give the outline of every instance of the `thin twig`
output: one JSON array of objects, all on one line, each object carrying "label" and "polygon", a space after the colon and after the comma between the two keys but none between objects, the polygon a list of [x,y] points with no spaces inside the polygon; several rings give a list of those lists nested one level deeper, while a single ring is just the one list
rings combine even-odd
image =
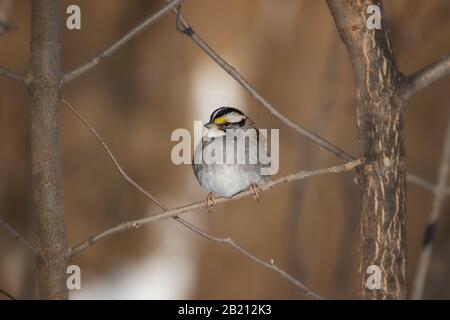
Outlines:
[{"label": "thin twig", "polygon": [[97,140],[101,143],[103,147],[106,151],[116,167],[125,180],[151,200],[154,203],[163,210],[167,210],[168,208],[154,197],[153,195],[148,192],[138,184],[131,178],[128,175],[123,169],[109,148],[106,143],[93,127],[89,123],[79,112],[64,99],[62,99],[63,104],[65,104],[83,123],[95,136]]},{"label": "thin twig", "polygon": [[434,239],[436,232],[437,222],[441,213],[446,195],[449,176],[450,156],[450,115],[449,115],[442,155],[438,176],[437,186],[434,192],[434,197],[428,225],[424,236],[423,247],[419,261],[418,267],[416,273],[412,297],[414,299],[421,299],[425,288],[427,273],[430,263],[433,249]]},{"label": "thin twig", "polygon": [[[229,245],[235,249],[243,255],[269,269],[278,273],[285,278],[301,289],[307,294],[318,300],[322,300],[324,298],[314,292],[302,283],[286,272],[278,267],[272,258],[270,262],[267,262],[255,256],[237,244],[230,238],[224,238],[212,236],[204,232],[188,222],[180,219],[182,224],[192,230],[192,229],[196,230],[196,233],[207,239],[221,243],[224,243]],[[178,220],[180,218],[174,218]]]},{"label": "thin twig", "polygon": [[[223,241],[219,238],[207,234],[179,217],[181,214],[192,211],[199,208],[203,208],[204,202],[199,202],[175,209],[169,209],[141,187],[125,173],[105,142],[101,137],[85,118],[70,105],[66,100],[62,99],[62,101],[83,123],[96,137],[106,151],[116,167],[121,174],[129,183],[159,206],[164,212],[159,214],[153,215],[147,218],[126,222],[105,231],[82,242],[71,250],[71,256],[74,256],[83,250],[88,248],[98,241],[107,237],[130,229],[137,228],[144,224],[170,218],[172,218],[192,231],[211,240],[222,242],[227,242],[234,247],[247,256],[251,256],[254,261],[263,262],[264,266],[268,267],[267,263],[256,257],[235,244],[232,240],[228,241]],[[350,170],[364,162],[360,159],[339,166],[311,171],[304,171],[261,185],[262,191],[267,190],[279,184],[305,178],[310,176],[327,173],[336,173]],[[299,281],[295,279],[284,271],[273,264],[270,268],[283,276],[297,286],[301,288],[314,297],[320,297],[305,286]],[[218,198],[216,203],[219,203],[241,198],[251,194],[248,190],[237,195],[231,199]]]},{"label": "thin twig", "polygon": [[[434,192],[437,190],[437,187],[432,183],[426,180],[425,179],[412,174],[408,174],[407,177],[407,182],[415,184],[429,191]],[[447,195],[450,195],[450,188],[448,188],[443,192]]]},{"label": "thin twig", "polygon": [[450,53],[449,55],[444,56],[405,79],[405,83],[402,89],[402,96],[404,99],[408,99],[423,89],[427,87],[433,83],[445,77],[450,75]]},{"label": "thin twig", "polygon": [[215,62],[226,72],[232,77],[256,100],[272,115],[279,119],[283,123],[302,135],[306,138],[320,146],[324,149],[347,161],[355,160],[355,157],[347,153],[328,141],[291,120],[280,112],[259,93],[235,68],[228,63],[203,41],[197,33],[193,29],[181,12],[180,7],[172,9],[177,18],[177,29],[181,32],[189,37],[196,44]]},{"label": "thin twig", "polygon": [[34,247],[29,244],[26,240],[7,223],[1,218],[0,219],[0,225],[5,228],[7,232],[11,235],[20,243],[24,246],[34,255],[36,255],[36,251]]},{"label": "thin twig", "polygon": [[4,295],[10,299],[13,300],[17,300],[17,299],[5,291],[1,289],[0,288],[0,293]]},{"label": "thin twig", "polygon": [[4,67],[0,66],[0,76],[3,76],[11,80],[13,80],[20,83],[21,84],[27,86],[27,83],[24,77],[16,73],[11,71],[8,69]]},{"label": "thin twig", "polygon": [[127,33],[121,38],[112,45],[103,51],[86,63],[67,73],[64,77],[64,84],[78,77],[88,71],[106,58],[110,57],[114,53],[128,42],[134,38],[140,33],[170,11],[171,9],[180,4],[184,0],[172,0],[156,12],[151,15],[133,29]]}]

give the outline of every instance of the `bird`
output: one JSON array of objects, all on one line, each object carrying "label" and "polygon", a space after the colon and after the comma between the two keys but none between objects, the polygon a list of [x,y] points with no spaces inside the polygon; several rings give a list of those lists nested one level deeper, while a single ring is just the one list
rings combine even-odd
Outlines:
[{"label": "bird", "polygon": [[248,189],[255,200],[260,201],[261,185],[269,177],[261,174],[261,164],[259,160],[258,147],[266,149],[266,144],[252,120],[240,110],[232,107],[220,107],[213,111],[208,122],[204,126],[207,130],[198,144],[194,152],[192,165],[194,174],[200,184],[208,193],[205,202],[205,207],[210,209],[216,204],[215,197],[230,198],[239,193]]}]

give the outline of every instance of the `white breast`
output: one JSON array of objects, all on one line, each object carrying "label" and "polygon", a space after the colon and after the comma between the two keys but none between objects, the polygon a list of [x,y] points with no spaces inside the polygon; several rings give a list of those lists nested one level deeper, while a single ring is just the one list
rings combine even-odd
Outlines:
[{"label": "white breast", "polygon": [[[225,197],[230,197],[248,188],[252,184],[260,184],[264,182],[264,178],[260,174],[260,167],[256,164],[210,164],[202,163],[198,168],[197,177],[202,187],[215,195]],[[224,136],[223,138],[214,139],[213,143],[223,143]],[[197,147],[196,153],[200,152],[200,148]]]}]

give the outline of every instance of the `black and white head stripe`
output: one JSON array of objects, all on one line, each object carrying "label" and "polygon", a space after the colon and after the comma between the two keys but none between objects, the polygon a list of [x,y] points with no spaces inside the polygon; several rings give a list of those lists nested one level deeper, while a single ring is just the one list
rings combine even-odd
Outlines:
[{"label": "black and white head stripe", "polygon": [[[210,122],[214,122],[214,120],[228,114],[231,116],[233,116],[229,118],[240,118],[237,122],[239,122],[245,115],[239,110],[234,108],[228,107],[220,107],[213,112],[210,117]],[[235,122],[236,121],[229,121],[231,122]]]}]

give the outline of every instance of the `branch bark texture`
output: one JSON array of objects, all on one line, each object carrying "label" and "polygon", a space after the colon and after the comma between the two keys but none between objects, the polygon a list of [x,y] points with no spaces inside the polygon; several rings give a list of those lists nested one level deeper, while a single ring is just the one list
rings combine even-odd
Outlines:
[{"label": "branch bark texture", "polygon": [[[366,10],[371,5],[379,5],[383,16],[382,6],[378,1],[366,0],[351,1],[347,0],[328,0],[328,4],[335,20],[338,31],[350,55],[353,67],[358,105],[357,110],[357,123],[361,153],[367,163],[359,173],[360,188],[362,196],[361,223],[361,233],[362,237],[361,252],[362,297],[368,299],[402,299],[406,297],[406,220],[405,197],[405,158],[403,128],[403,117],[404,103],[398,91],[402,78],[397,70],[384,19],[381,28],[371,30],[365,25],[368,17]],[[380,288],[369,289],[367,285],[371,274],[367,273],[368,267],[374,265],[379,267],[381,279]]]},{"label": "branch bark texture", "polygon": [[31,127],[31,163],[33,194],[33,222],[36,244],[37,255],[36,259],[38,276],[38,290],[40,299],[68,299],[68,293],[66,285],[66,270],[68,262],[68,254],[65,230],[62,195],[58,116],[59,92],[62,78],[60,68],[59,57],[60,45],[58,41],[59,17],[58,0],[33,0],[32,5],[31,68],[31,85],[30,89],[31,99],[30,115]]}]

